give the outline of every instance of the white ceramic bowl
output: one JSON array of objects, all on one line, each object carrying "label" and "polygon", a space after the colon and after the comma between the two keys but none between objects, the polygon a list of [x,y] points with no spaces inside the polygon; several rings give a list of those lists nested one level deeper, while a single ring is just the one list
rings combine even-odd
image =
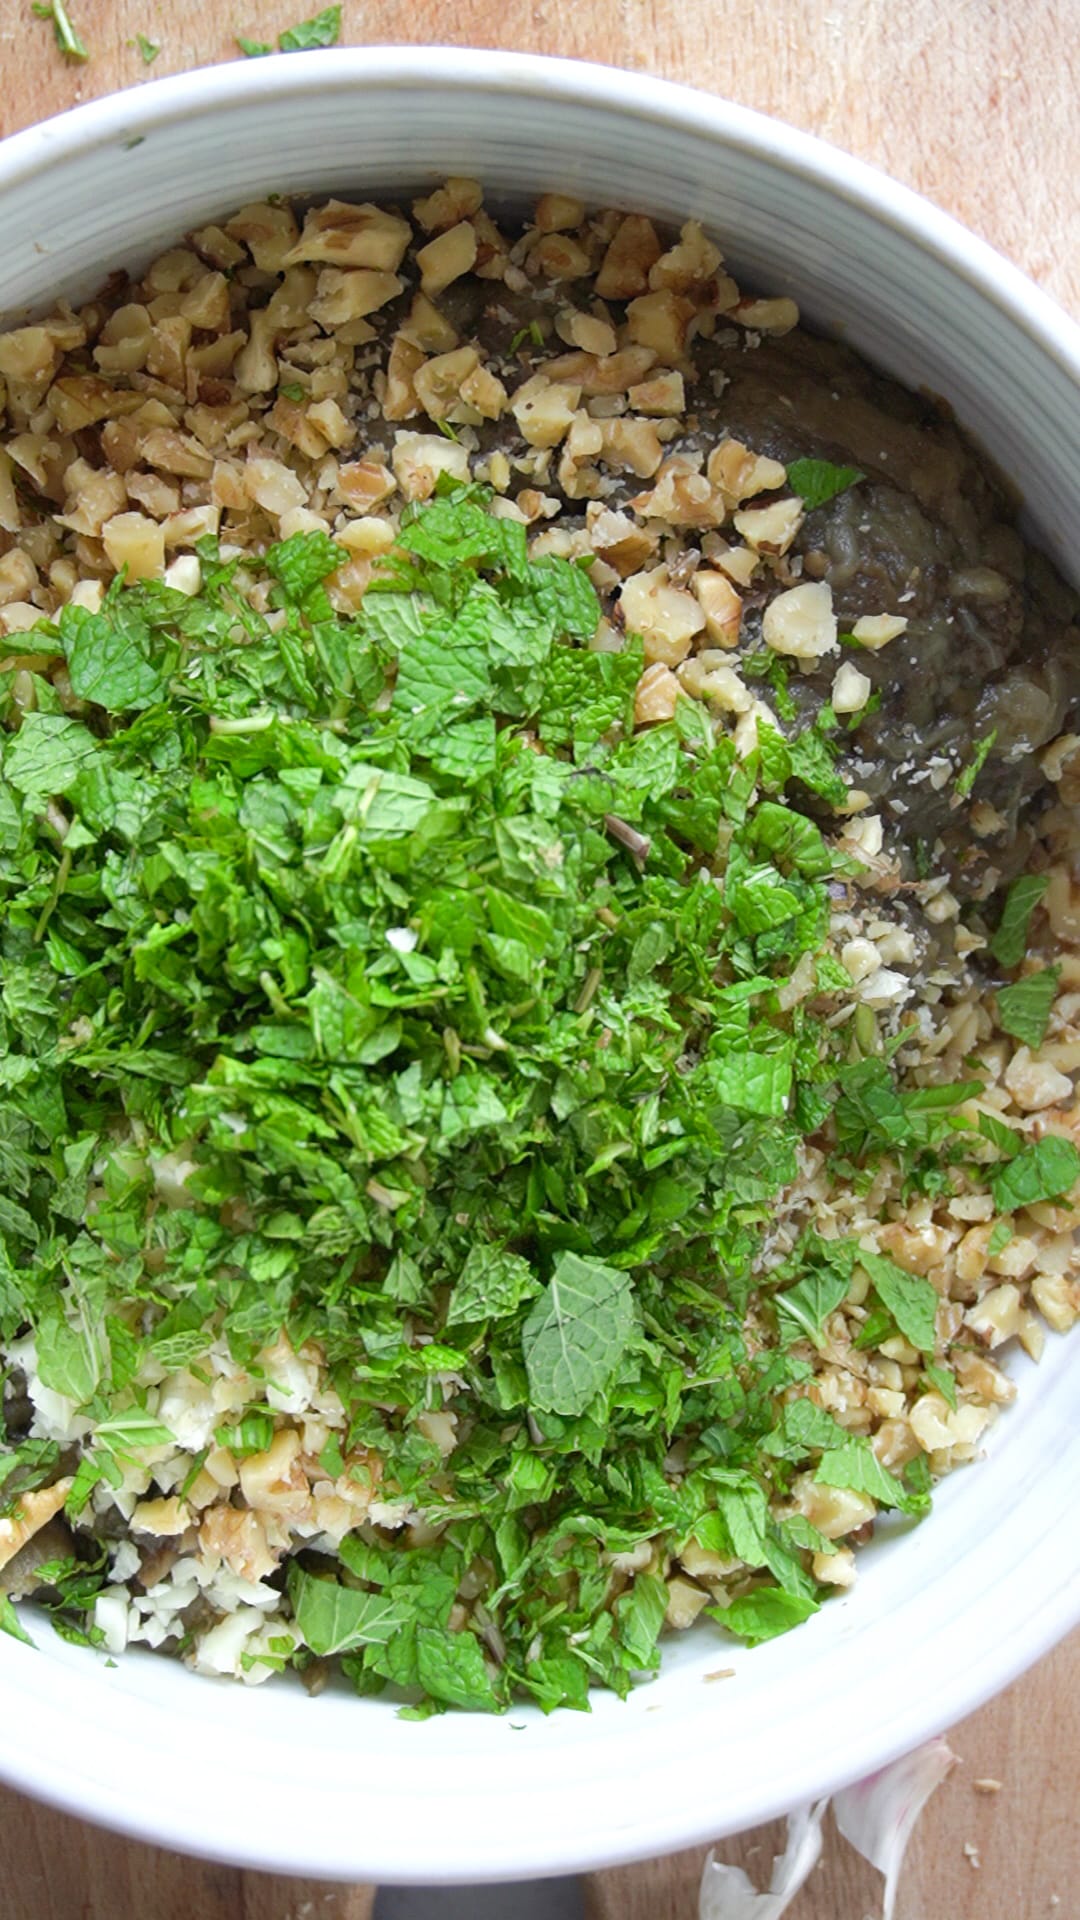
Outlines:
[{"label": "white ceramic bowl", "polygon": [[[38,1653],[0,1636],[0,1774],[13,1785],[140,1837],[266,1869],[388,1881],[502,1878],[567,1871],[666,1851],[748,1826],[865,1774],[965,1714],[1035,1659],[1080,1618],[1080,1532],[1072,1513],[1080,1469],[1075,1346],[1052,1338],[1042,1367],[1020,1366],[1020,1402],[999,1421],[986,1462],[942,1487],[932,1517],[902,1538],[879,1538],[862,1557],[858,1586],[792,1635],[747,1653],[702,1630],[668,1646],[661,1678],[624,1703],[598,1696],[590,1715],[451,1716],[404,1724],[386,1703],[210,1682],[148,1655],[127,1656],[115,1668],[40,1631]],[[669,218],[701,216],[746,282],[796,295],[809,319],[840,332],[901,380],[941,393],[1020,489],[1040,540],[1075,573],[1080,467],[1070,456],[1080,434],[1080,333],[1050,301],[987,247],[911,193],[811,138],[702,94],[597,67],[490,53],[374,49],[236,64],[157,83],[77,110],[0,147],[1,305],[7,322],[60,292],[88,292],[108,268],[143,260],[182,232],[265,192],[368,194],[427,186],[449,172],[477,174],[504,200],[554,187]]]}]

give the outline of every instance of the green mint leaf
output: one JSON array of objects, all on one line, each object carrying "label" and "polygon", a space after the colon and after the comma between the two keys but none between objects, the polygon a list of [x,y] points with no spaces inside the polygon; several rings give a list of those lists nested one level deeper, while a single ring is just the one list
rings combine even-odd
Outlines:
[{"label": "green mint leaf", "polygon": [[849,465],[837,465],[825,460],[805,458],[789,463],[787,470],[787,484],[802,500],[808,512],[820,506],[865,478],[865,474],[857,468]]},{"label": "green mint leaf", "polygon": [[837,871],[837,856],[826,844],[821,833],[813,822],[791,809],[774,802],[766,802],[758,806],[746,831],[746,842],[759,854],[768,856],[784,873],[793,871],[810,881],[824,879]]},{"label": "green mint leaf", "polygon": [[268,571],[281,587],[286,598],[295,605],[303,605],[311,591],[340,567],[349,557],[348,550],[335,543],[323,532],[296,533],[284,541],[271,546],[265,554],[265,564]]},{"label": "green mint leaf", "polygon": [[1043,898],[1049,884],[1049,876],[1044,874],[1027,874],[1019,877],[1010,887],[997,928],[991,940],[989,949],[994,958],[1005,968],[1014,968],[1025,956],[1030,920],[1035,908]]},{"label": "green mint leaf", "polygon": [[997,996],[999,1021],[1004,1030],[1036,1051],[1044,1040],[1061,970],[1055,966],[1028,974],[1013,984],[999,989]]},{"label": "green mint leaf", "polygon": [[418,719],[429,714],[450,719],[462,714],[490,694],[491,679],[485,651],[481,645],[449,638],[444,630],[433,629],[408,640],[400,654],[393,698],[394,710],[404,716]]},{"label": "green mint leaf", "polygon": [[279,49],[283,52],[310,50],[332,46],[339,41],[341,28],[342,8],[339,3],[326,8],[316,15],[281,33],[278,38]]},{"label": "green mint leaf", "polygon": [[657,1642],[663,1625],[668,1601],[668,1590],[664,1580],[653,1574],[638,1574],[628,1591],[615,1602],[615,1614],[617,1633],[624,1663],[629,1671],[640,1673],[655,1671],[658,1664]]},{"label": "green mint leaf", "polygon": [[906,1092],[901,1096],[905,1112],[909,1114],[950,1111],[983,1091],[985,1083],[977,1080],[929,1086]]},{"label": "green mint leaf", "polygon": [[967,798],[971,793],[978,776],[985,764],[996,742],[997,728],[975,743],[971,761],[959,774],[954,784],[954,791],[960,798]]},{"label": "green mint leaf", "polygon": [[812,1452],[836,1448],[845,1442],[848,1434],[829,1413],[807,1397],[800,1397],[783,1406],[779,1428],[763,1442],[765,1451],[799,1460]]},{"label": "green mint leaf", "polygon": [[848,1489],[866,1494],[882,1505],[904,1511],[912,1511],[911,1498],[900,1480],[879,1463],[868,1440],[860,1436],[852,1436],[840,1447],[827,1451],[822,1457],[814,1476],[818,1483],[840,1489]]},{"label": "green mint leaf", "polygon": [[528,1262],[520,1256],[493,1245],[479,1244],[472,1249],[453,1288],[446,1320],[447,1326],[487,1319],[502,1319],[513,1313],[525,1300],[533,1298],[540,1290],[540,1283]]},{"label": "green mint leaf", "polygon": [[62,1306],[58,1297],[50,1301],[41,1311],[37,1326],[38,1372],[44,1385],[72,1399],[80,1406],[90,1401],[105,1374],[106,1360],[100,1327],[81,1314],[77,1325],[65,1318]]},{"label": "green mint leaf", "polygon": [[913,1136],[913,1125],[908,1109],[885,1062],[872,1056],[844,1068],[838,1076],[840,1092],[835,1111],[838,1143],[843,1151],[861,1153],[869,1149],[889,1151],[910,1141]]},{"label": "green mint leaf", "polygon": [[140,32],[134,37],[144,65],[151,65],[161,51],[160,43],[153,42],[144,34]]},{"label": "green mint leaf", "polygon": [[933,1352],[936,1340],[935,1327],[938,1295],[931,1283],[923,1277],[907,1273],[888,1257],[859,1249],[855,1257],[869,1275],[879,1298],[910,1345],[925,1353]]},{"label": "green mint leaf", "polygon": [[1007,1220],[999,1220],[994,1227],[987,1245],[987,1256],[991,1260],[1008,1245],[1013,1237],[1013,1230]]},{"label": "green mint leaf", "polygon": [[732,1051],[719,1058],[713,1066],[711,1075],[717,1096],[723,1103],[741,1111],[768,1117],[781,1117],[788,1111],[793,1086],[793,1059],[790,1049],[776,1052]]},{"label": "green mint leaf", "polygon": [[956,1410],[958,1406],[958,1395],[955,1377],[950,1370],[942,1366],[928,1363],[924,1369],[925,1375],[933,1387],[940,1393],[952,1410]]},{"label": "green mint leaf", "polygon": [[835,751],[821,732],[814,728],[801,731],[795,738],[788,742],[791,776],[835,807],[842,806],[846,801],[848,789],[846,782],[834,768]]},{"label": "green mint leaf", "polygon": [[498,1711],[500,1706],[479,1642],[473,1633],[466,1629],[455,1633],[441,1627],[420,1626],[416,1634],[417,1677],[420,1685],[434,1700],[471,1711]]},{"label": "green mint leaf", "polygon": [[819,1610],[819,1602],[777,1587],[764,1586],[738,1598],[727,1607],[709,1607],[704,1610],[732,1634],[753,1648],[801,1624]]},{"label": "green mint leaf", "polygon": [[[350,768],[347,785],[342,788],[338,797],[346,822],[343,834],[346,841],[364,840],[372,842],[403,838],[419,827],[434,805],[436,798],[433,788],[426,782],[363,762],[357,762]],[[327,858],[330,863],[334,852],[333,846]]]},{"label": "green mint leaf", "polygon": [[240,1458],[266,1452],[272,1443],[275,1430],[272,1416],[260,1413],[247,1413],[237,1424],[218,1427],[215,1436],[216,1444]]},{"label": "green mint leaf", "polygon": [[484,715],[445,728],[426,749],[428,758],[438,772],[464,786],[471,786],[489,778],[496,769],[496,728],[492,715]]},{"label": "green mint leaf", "polygon": [[522,1330],[522,1347],[527,1370],[531,1403],[536,1409],[572,1417],[580,1415],[613,1378],[634,1330],[633,1294],[626,1272],[566,1251],[557,1258],[551,1282],[534,1305]]},{"label": "green mint leaf", "polygon": [[1007,1158],[1013,1158],[1022,1146],[1022,1137],[1013,1129],[994,1115],[980,1112],[978,1116],[978,1129],[980,1134],[989,1141]]},{"label": "green mint leaf", "polygon": [[342,1586],[337,1580],[305,1572],[295,1560],[289,1566],[288,1589],[296,1628],[305,1644],[315,1655],[326,1657],[369,1645],[384,1646],[406,1625],[410,1616],[408,1606],[388,1595],[363,1592]]},{"label": "green mint leaf", "polygon": [[0,1592],[0,1631],[33,1648],[35,1643],[24,1626],[9,1595]]},{"label": "green mint leaf", "polygon": [[163,697],[166,688],[158,669],[145,655],[151,638],[149,629],[125,608],[123,618],[106,610],[95,614],[80,606],[65,606],[59,618],[59,633],[67,660],[72,687],[78,696],[113,713],[134,712],[148,707]]},{"label": "green mint leaf", "polygon": [[112,1452],[121,1458],[129,1457],[132,1449],[176,1444],[174,1435],[168,1428],[141,1409],[135,1408],[98,1420],[95,1425],[95,1440],[106,1442]]},{"label": "green mint leaf", "polygon": [[850,1288],[852,1261],[848,1256],[842,1263],[835,1266],[826,1265],[811,1271],[793,1287],[775,1296],[782,1341],[785,1345],[804,1336],[817,1344],[821,1341],[825,1322],[844,1300]]},{"label": "green mint leaf", "polygon": [[1043,1201],[1060,1199],[1068,1194],[1080,1178],[1080,1153],[1072,1143],[1056,1135],[1047,1136],[1023,1149],[992,1175],[990,1183],[995,1205],[1000,1212],[1009,1212]]},{"label": "green mint leaf", "polygon": [[57,1476],[60,1453],[56,1443],[45,1439],[30,1439],[19,1442],[11,1451],[0,1451],[0,1518],[8,1515],[24,1493],[33,1491],[52,1482]]},{"label": "green mint leaf", "polygon": [[262,42],[243,36],[236,35],[236,43],[246,58],[256,58],[271,54],[274,50],[270,43]]},{"label": "green mint leaf", "polygon": [[17,733],[4,743],[2,770],[10,784],[33,801],[40,802],[52,796],[67,792],[75,783],[84,767],[96,758],[99,750],[98,742],[81,722],[60,714],[32,712],[25,715]]}]

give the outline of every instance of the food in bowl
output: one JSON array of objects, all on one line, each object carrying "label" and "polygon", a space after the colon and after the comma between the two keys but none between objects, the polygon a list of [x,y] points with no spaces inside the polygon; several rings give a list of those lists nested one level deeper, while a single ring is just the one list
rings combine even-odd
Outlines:
[{"label": "food in bowl", "polygon": [[143,1644],[252,1683],[294,1666],[315,1691],[337,1665],[362,1694],[400,1689],[413,1710],[575,1705],[655,1671],[664,1626],[763,1640],[802,1622],[855,1579],[857,1549],[884,1510],[918,1518],[937,1475],[973,1457],[1012,1389],[1000,1352],[1076,1321],[1076,1028],[1076,599],[1020,536],[984,464],[943,414],[802,329],[790,299],[742,297],[709,236],[545,194],[520,232],[495,224],[475,182],[454,178],[410,208],[267,201],[203,229],[90,304],[0,336],[5,1012],[2,1622],[21,1632],[23,1597],[111,1654]]}]

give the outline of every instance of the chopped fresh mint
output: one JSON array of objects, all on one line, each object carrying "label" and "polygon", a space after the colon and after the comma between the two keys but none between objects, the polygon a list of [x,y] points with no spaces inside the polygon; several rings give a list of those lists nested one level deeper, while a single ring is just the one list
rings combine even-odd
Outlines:
[{"label": "chopped fresh mint", "polygon": [[987,1244],[987,1255],[990,1260],[1005,1249],[1013,1237],[1013,1232],[1012,1228],[1007,1220],[999,1220],[995,1224]]},{"label": "chopped fresh mint", "polygon": [[57,45],[66,58],[77,63],[85,63],[89,57],[89,52],[70,16],[65,0],[33,0],[32,11],[37,17],[52,21]]},{"label": "chopped fresh mint", "polygon": [[787,468],[787,484],[801,499],[808,512],[820,506],[865,478],[865,474],[855,466],[834,464],[826,460],[803,458],[790,463]]},{"label": "chopped fresh mint", "polygon": [[733,1601],[726,1607],[707,1608],[707,1612],[731,1633],[753,1648],[801,1624],[818,1610],[818,1603],[813,1599],[772,1586],[762,1586]]},{"label": "chopped fresh mint", "polygon": [[[958,1112],[983,1083],[909,1088],[884,1021],[844,1017],[854,989],[829,947],[832,902],[854,867],[790,791],[823,815],[842,798],[831,719],[802,729],[785,670],[766,664],[778,729],[746,761],[688,700],[669,723],[633,731],[643,645],[593,652],[600,605],[581,565],[530,553],[523,526],[493,515],[486,490],[444,483],[431,502],[409,509],[356,614],[336,610],[331,582],[349,554],[323,531],[296,534],[238,562],[204,540],[197,595],[151,581],[114,584],[97,614],[69,607],[35,631],[31,703],[0,677],[0,1341],[33,1335],[39,1380],[89,1423],[65,1508],[85,1540],[104,1494],[152,1468],[175,1443],[152,1394],[177,1369],[206,1393],[226,1352],[251,1391],[215,1416],[165,1488],[186,1501],[225,1448],[248,1476],[279,1441],[290,1384],[265,1357],[284,1332],[296,1353],[316,1342],[345,1417],[319,1437],[303,1471],[423,1523],[351,1530],[334,1556],[318,1543],[290,1558],[280,1634],[247,1656],[252,1667],[335,1661],[361,1695],[390,1691],[414,1712],[504,1708],[515,1698],[583,1710],[592,1684],[624,1693],[656,1665],[669,1579],[689,1541],[739,1564],[722,1625],[753,1645],[811,1615],[823,1594],[811,1561],[830,1546],[789,1504],[796,1470],[917,1516],[929,1497],[913,1468],[900,1480],[808,1394],[814,1348],[828,1347],[862,1264],[873,1286],[855,1343],[864,1350],[903,1334],[934,1381],[936,1291],[887,1258],[807,1231],[781,1260],[768,1240],[777,1201],[798,1179],[808,1135],[857,1184],[886,1157],[923,1193],[984,1146]],[[1072,1144],[981,1128],[999,1211],[1065,1193],[1080,1173]],[[22,1437],[0,1448],[0,1510],[57,1478],[60,1450]],[[92,1602],[110,1577],[104,1561],[57,1568],[57,1629],[93,1639]],[[644,1548],[651,1562],[624,1588],[612,1565]],[[53,679],[61,665],[81,705],[63,712]]]},{"label": "chopped fresh mint", "polygon": [[821,1484],[840,1489],[848,1489],[866,1494],[883,1506],[906,1511],[916,1509],[920,1503],[912,1501],[902,1482],[879,1462],[868,1440],[860,1436],[851,1436],[841,1446],[823,1453],[814,1477]]},{"label": "chopped fresh mint", "polygon": [[1011,968],[1019,965],[1025,955],[1031,916],[1046,892],[1050,876],[1043,874],[1028,874],[1021,876],[1010,886],[997,928],[990,942],[990,952],[1002,967]]},{"label": "chopped fresh mint", "polygon": [[1022,1147],[1022,1137],[1011,1127],[994,1115],[980,1112],[978,1116],[978,1129],[981,1135],[993,1144],[1001,1154],[1011,1159]]},{"label": "chopped fresh mint", "polygon": [[958,1406],[958,1397],[955,1376],[948,1368],[928,1362],[924,1369],[925,1375],[932,1387],[944,1398],[951,1409],[955,1411]]},{"label": "chopped fresh mint", "polygon": [[215,1437],[216,1444],[228,1450],[240,1458],[264,1452],[270,1447],[274,1434],[273,1416],[249,1411],[241,1422],[233,1426],[218,1427]]},{"label": "chopped fresh mint", "polygon": [[1057,1200],[1068,1194],[1080,1177],[1080,1153],[1071,1142],[1056,1135],[1049,1135],[1023,1149],[993,1173],[990,1184],[998,1211],[1007,1212],[1043,1201]]},{"label": "chopped fresh mint", "polygon": [[151,40],[144,33],[138,32],[135,37],[136,44],[144,65],[151,65],[157,57],[161,50],[160,44]]},{"label": "chopped fresh mint", "polygon": [[[337,44],[340,38],[342,18],[342,5],[336,4],[324,9],[314,16],[280,33],[276,44],[281,52],[303,51],[324,48]],[[256,58],[271,54],[274,50],[271,43],[237,35],[236,43],[247,58]]]},{"label": "chopped fresh mint", "polygon": [[322,1657],[348,1652],[366,1645],[384,1645],[407,1623],[407,1610],[382,1594],[354,1590],[331,1578],[304,1572],[295,1562],[290,1572],[289,1587],[296,1627],[304,1643],[315,1654]]},{"label": "chopped fresh mint", "polygon": [[933,1352],[936,1342],[935,1322],[939,1296],[929,1281],[918,1275],[910,1274],[884,1255],[859,1250],[858,1260],[869,1275],[877,1295],[904,1337],[912,1346],[925,1353]]},{"label": "chopped fresh mint", "polygon": [[999,1021],[1002,1028],[1033,1050],[1037,1050],[1043,1043],[1060,975],[1060,969],[1055,966],[1027,974],[1013,984],[999,989],[997,996]]},{"label": "chopped fresh mint", "polygon": [[954,784],[955,794],[961,798],[967,798],[971,793],[979,774],[982,770],[996,742],[997,732],[996,728],[976,742],[971,760],[959,773]]},{"label": "chopped fresh mint", "polygon": [[0,1593],[0,1631],[31,1647],[35,1644],[20,1618],[15,1605],[7,1593]]},{"label": "chopped fresh mint", "polygon": [[314,16],[283,32],[278,38],[279,49],[283,52],[309,50],[328,47],[337,43],[340,37],[342,17],[342,5],[336,4],[324,9]]},{"label": "chopped fresh mint", "polygon": [[581,1415],[614,1376],[630,1339],[634,1323],[632,1287],[626,1273],[567,1251],[557,1259],[550,1284],[532,1308],[521,1332],[532,1406],[541,1410],[571,1416]]},{"label": "chopped fresh mint", "polygon": [[535,319],[521,328],[512,336],[507,351],[511,356],[517,353],[527,339],[538,348],[542,347],[544,343],[544,334],[539,322]]}]

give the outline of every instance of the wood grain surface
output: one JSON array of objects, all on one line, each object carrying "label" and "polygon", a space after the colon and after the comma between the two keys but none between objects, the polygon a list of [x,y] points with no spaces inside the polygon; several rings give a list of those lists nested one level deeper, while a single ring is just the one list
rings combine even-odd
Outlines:
[{"label": "wood grain surface", "polygon": [[[1080,312],[1080,116],[1080,43],[1077,0],[771,0],[753,9],[743,0],[545,0],[345,0],[343,39],[353,43],[430,42],[544,52],[605,61],[706,87],[822,135],[922,191],[1000,248],[1074,312]],[[932,1801],[911,1844],[896,1920],[1080,1920],[1080,1838],[1073,1809],[1080,1752],[1080,1634],[949,1737],[962,1763]],[[0,1915],[3,1920],[368,1920],[372,1892],[242,1872],[127,1843],[0,1789]],[[6,133],[100,93],[231,56],[235,32],[269,39],[319,3],[282,0],[68,0],[92,56],[86,66],[67,65],[27,0],[0,0],[0,132]],[[694,1920],[703,1851],[594,1876],[587,1889],[591,1920]],[[790,1920],[860,1920],[880,1909],[880,1880],[831,1830],[822,1863],[790,1910]],[[719,1852],[765,1884],[781,1830],[766,1827],[724,1843]],[[146,67],[134,37],[141,33],[161,47]],[[975,1782],[1000,1780],[1000,1792],[979,1792]]]}]

